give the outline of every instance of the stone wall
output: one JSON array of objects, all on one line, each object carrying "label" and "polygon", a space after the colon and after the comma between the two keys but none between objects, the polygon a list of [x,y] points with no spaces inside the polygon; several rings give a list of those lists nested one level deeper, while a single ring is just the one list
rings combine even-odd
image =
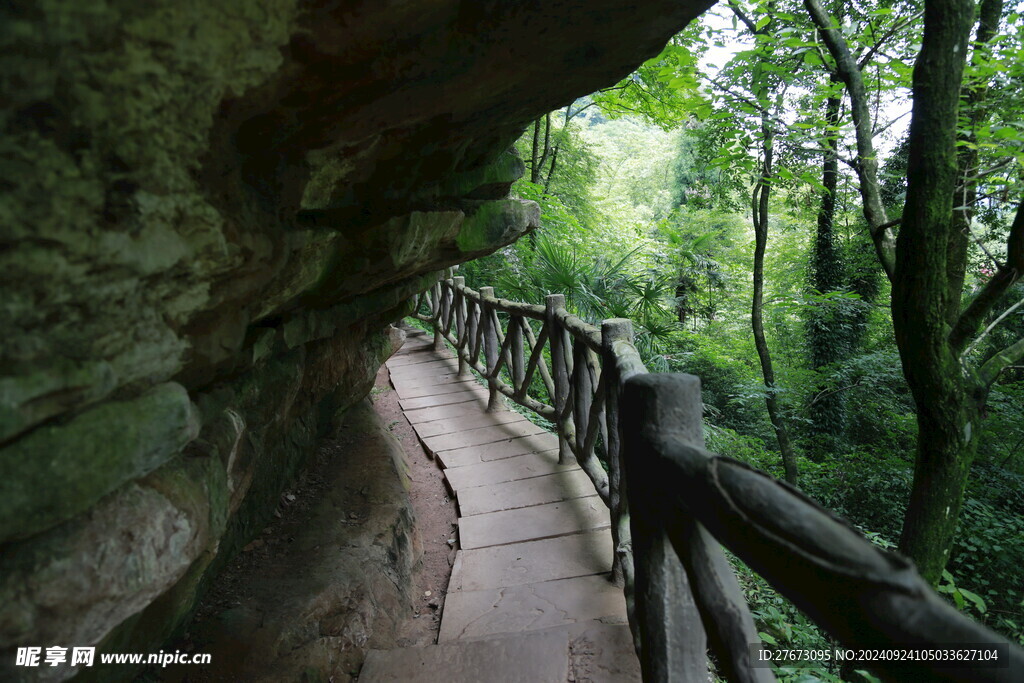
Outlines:
[{"label": "stone wall", "polygon": [[33,0],[0,7],[0,381],[0,667],[11,663],[15,646],[96,645],[130,651],[152,650],[186,618],[207,575],[245,544],[273,511],[279,494],[335,416],[368,393],[376,368],[400,342],[387,325],[407,312],[408,298],[434,281],[441,268],[491,252],[539,225],[536,205],[507,197],[524,164],[507,150],[531,118],[624,76],[709,3],[661,0],[642,4],[596,0],[534,2],[215,0]]}]

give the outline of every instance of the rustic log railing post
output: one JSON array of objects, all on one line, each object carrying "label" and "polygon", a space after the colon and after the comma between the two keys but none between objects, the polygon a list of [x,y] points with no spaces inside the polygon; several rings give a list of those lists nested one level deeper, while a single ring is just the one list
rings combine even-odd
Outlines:
[{"label": "rustic log railing post", "polygon": [[487,412],[492,412],[500,407],[497,377],[492,376],[498,363],[500,350],[498,338],[498,331],[494,325],[495,317],[491,315],[490,305],[486,303],[486,299],[495,297],[493,286],[481,287],[479,291],[481,298],[481,321],[483,341],[483,350],[489,393]]},{"label": "rustic log railing post", "polygon": [[590,351],[584,342],[575,338],[572,344],[573,362],[572,389],[572,411],[575,429],[575,450],[578,460],[590,459],[591,454],[585,452],[585,445],[589,424],[590,411],[593,400],[594,385],[590,371]]},{"label": "rustic log railing post", "polygon": [[441,330],[443,323],[443,298],[447,296],[441,280],[434,285],[432,292],[433,294],[431,301],[431,323],[433,330],[433,347],[435,351],[441,351],[444,346],[444,342]]},{"label": "rustic log railing post", "polygon": [[510,316],[506,335],[512,335],[510,348],[511,358],[510,374],[514,391],[518,394],[522,386],[524,395],[527,389],[524,387],[526,367],[524,351],[524,334],[522,326],[527,325],[528,321],[517,316]]},{"label": "rustic log railing post", "polygon": [[622,448],[620,426],[620,404],[619,399],[622,379],[619,375],[614,346],[619,341],[633,343],[632,322],[627,319],[608,319],[601,324],[603,365],[602,372],[605,376],[605,412],[607,443],[605,444],[609,478],[611,527],[614,548],[613,579],[617,585],[623,585],[627,591],[627,606],[632,610],[633,602],[631,592],[633,577],[633,558],[630,551],[629,515],[627,505],[625,483],[622,473]]},{"label": "rustic log railing post", "polygon": [[456,348],[456,354],[458,358],[458,372],[459,376],[464,376],[468,374],[467,369],[467,365],[462,353],[467,338],[466,331],[466,309],[465,298],[462,291],[465,281],[464,276],[457,276],[452,278],[453,284],[453,301],[456,323],[455,328],[456,332],[455,337],[457,341]]},{"label": "rustic log railing post", "polygon": [[[705,648],[707,639],[727,680],[743,683],[760,683],[776,680],[770,669],[751,667],[751,645],[760,641],[740,587],[719,546],[692,514],[676,503],[680,496],[664,467],[664,452],[674,446],[703,448],[702,407],[699,377],[679,374],[647,374],[628,379],[623,388],[624,405],[623,421],[625,445],[629,456],[624,463],[630,486],[629,503],[635,553],[646,560],[637,567],[637,618],[643,636],[641,661],[646,677],[649,670],[654,680],[690,681],[697,671],[664,648]],[[665,600],[675,604],[675,610],[665,607]],[[660,566],[663,561],[673,566],[670,570]]]},{"label": "rustic log railing post", "polygon": [[552,294],[546,296],[546,322],[548,326],[554,388],[554,394],[551,398],[556,414],[556,422],[559,441],[559,464],[565,464],[572,461],[572,453],[569,441],[569,417],[566,407],[568,403],[570,388],[566,359],[565,333],[558,316],[558,311],[565,308],[565,297],[561,294]]},{"label": "rustic log railing post", "polygon": [[622,395],[621,412],[625,475],[628,479],[630,527],[633,553],[638,560],[635,569],[635,636],[639,636],[639,654],[644,680],[662,683],[697,681],[707,679],[706,636],[690,578],[670,540],[668,524],[677,525],[681,522],[667,517],[659,504],[659,497],[667,493],[652,462],[656,460],[643,436],[651,438],[666,431],[694,446],[703,445],[699,385],[680,385],[661,395]]},{"label": "rustic log railing post", "polygon": [[440,323],[442,340],[453,329],[454,313],[453,305],[454,295],[452,287],[453,281],[449,278],[441,283],[441,316]]},{"label": "rustic log railing post", "polygon": [[468,363],[471,368],[477,363],[481,350],[482,345],[481,328],[481,304],[466,296],[467,310],[467,326],[466,333],[465,352],[468,356]]}]

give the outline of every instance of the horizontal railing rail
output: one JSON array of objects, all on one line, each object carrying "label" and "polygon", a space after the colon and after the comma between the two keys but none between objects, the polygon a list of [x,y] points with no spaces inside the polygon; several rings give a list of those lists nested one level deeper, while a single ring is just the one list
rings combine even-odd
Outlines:
[{"label": "horizontal railing rail", "polygon": [[[718,670],[731,681],[760,682],[776,680],[764,657],[751,613],[721,546],[729,549],[846,648],[831,651],[828,656],[857,658],[850,669],[869,669],[888,680],[1024,681],[1024,649],[954,610],[929,587],[907,559],[876,547],[849,525],[790,486],[740,462],[704,450],[699,379],[690,375],[648,373],[634,345],[630,320],[606,319],[598,329],[568,312],[563,295],[548,295],[545,307],[497,298],[491,286],[472,291],[461,277],[447,277],[416,298],[414,317],[431,324],[438,349],[447,341],[457,351],[460,374],[472,368],[488,382],[490,409],[497,408],[500,394],[556,424],[560,463],[578,462],[610,510],[614,552],[612,578],[624,589],[630,622],[645,681],[708,681],[708,648],[713,653]],[[997,667],[989,660],[972,665],[919,654],[909,661],[896,648],[938,648],[937,652],[964,652],[972,648],[998,653]],[[546,401],[529,393],[535,383],[546,395]],[[904,657],[898,666],[886,659]]]}]

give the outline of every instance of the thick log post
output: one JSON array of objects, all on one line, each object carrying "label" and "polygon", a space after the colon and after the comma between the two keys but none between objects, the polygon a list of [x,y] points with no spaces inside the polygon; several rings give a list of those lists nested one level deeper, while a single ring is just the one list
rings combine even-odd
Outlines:
[{"label": "thick log post", "polygon": [[[450,278],[441,283],[441,296],[440,300],[441,312],[439,322],[439,326],[442,333],[442,339],[449,333],[453,326],[453,310],[452,306],[453,302],[452,283]],[[438,350],[444,349],[442,345]]]},{"label": "thick log post", "polygon": [[621,391],[621,378],[618,372],[614,348],[615,343],[621,341],[632,343],[633,339],[632,322],[628,319],[609,319],[602,322],[602,347],[603,365],[602,372],[606,373],[605,388],[606,451],[609,477],[611,526],[614,550],[613,567],[613,579],[617,585],[625,586],[627,606],[631,612],[634,606],[632,587],[634,578],[629,527],[629,514],[627,506],[626,483],[622,475],[622,447],[620,427],[620,410],[619,395]]},{"label": "thick log post", "polygon": [[443,300],[446,296],[446,291],[442,283],[438,282],[433,287],[432,306],[433,349],[440,352],[444,346],[442,333],[444,310]]},{"label": "thick log post", "polygon": [[644,680],[668,683],[703,680],[707,679],[706,635],[689,576],[669,537],[669,529],[678,533],[693,521],[667,518],[662,499],[668,492],[659,476],[657,444],[666,434],[695,446],[703,445],[699,382],[649,385],[642,383],[643,376],[626,382],[623,387],[621,409],[625,477],[628,481],[630,527],[635,570],[636,631],[640,641],[639,654]]},{"label": "thick log post", "polygon": [[570,433],[568,412],[566,408],[569,399],[570,385],[566,361],[565,334],[557,315],[557,311],[565,308],[565,297],[561,294],[551,294],[546,296],[546,320],[549,331],[549,341],[551,350],[552,372],[555,392],[552,399],[556,414],[556,422],[559,440],[559,465],[571,462],[572,453],[569,443]]},{"label": "thick log post", "polygon": [[456,332],[455,337],[457,341],[456,348],[456,354],[458,358],[458,372],[459,376],[465,376],[468,372],[467,364],[463,356],[463,351],[467,337],[466,332],[467,325],[466,320],[466,310],[465,299],[462,290],[464,286],[465,280],[464,276],[457,276],[453,278],[453,303],[456,321]]},{"label": "thick log post", "polygon": [[[666,454],[671,447],[701,448],[703,444],[700,381],[696,376],[677,374],[649,374],[626,381],[623,391],[627,446],[630,456],[626,461],[626,471],[634,490],[643,494],[630,496],[637,580],[638,614],[655,612],[663,608],[658,603],[660,590],[641,589],[641,575],[659,577],[662,572],[648,561],[638,547],[637,534],[645,536],[644,542],[657,544],[667,539],[674,549],[671,560],[684,569],[682,577],[689,586],[688,621],[664,627],[680,629],[678,633],[665,635],[666,643],[681,640],[703,643],[706,634],[722,672],[728,680],[743,683],[763,683],[776,680],[770,669],[751,667],[751,645],[759,642],[759,637],[737,581],[718,543],[686,508],[690,496],[681,496],[666,465],[670,461]],[[682,667],[657,680],[690,680],[692,672]],[[659,644],[660,637],[647,631],[658,626],[641,621],[643,648],[647,639]],[[691,608],[695,608],[703,626],[699,631],[692,620]],[[664,662],[647,662],[642,664],[651,667],[668,665]],[[654,608],[639,606],[653,598]],[[655,552],[665,554],[659,546]],[[671,666],[684,666],[678,661]]]},{"label": "thick log post", "polygon": [[473,367],[478,360],[481,349],[481,305],[469,297],[465,297],[467,309],[467,324],[465,348],[469,366]]},{"label": "thick log post", "polygon": [[592,453],[585,452],[585,443],[589,424],[590,410],[593,399],[594,388],[588,362],[589,349],[582,341],[574,340],[572,346],[573,358],[572,397],[577,459],[581,461],[588,460],[592,457]]},{"label": "thick log post", "polygon": [[510,348],[511,356],[511,378],[515,395],[525,395],[527,390],[524,386],[526,365],[525,358],[523,325],[529,324],[527,320],[518,316],[510,316],[506,335],[512,335]]},{"label": "thick log post", "polygon": [[489,393],[488,413],[501,408],[497,386],[497,377],[491,376],[498,363],[500,349],[497,330],[494,325],[495,317],[491,315],[491,308],[486,302],[486,298],[494,298],[494,288],[489,286],[480,288],[481,302],[481,322],[483,341],[483,348]]}]

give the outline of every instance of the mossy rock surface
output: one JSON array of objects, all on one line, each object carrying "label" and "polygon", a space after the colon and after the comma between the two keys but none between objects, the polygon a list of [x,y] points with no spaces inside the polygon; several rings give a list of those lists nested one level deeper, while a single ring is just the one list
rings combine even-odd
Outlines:
[{"label": "mossy rock surface", "polygon": [[198,417],[184,388],[174,382],[154,387],[134,400],[106,402],[77,416],[64,424],[45,425],[0,451],[0,460],[5,476],[0,479],[0,541],[23,538],[47,529],[87,509],[119,486],[154,470],[166,462],[199,433]]}]

